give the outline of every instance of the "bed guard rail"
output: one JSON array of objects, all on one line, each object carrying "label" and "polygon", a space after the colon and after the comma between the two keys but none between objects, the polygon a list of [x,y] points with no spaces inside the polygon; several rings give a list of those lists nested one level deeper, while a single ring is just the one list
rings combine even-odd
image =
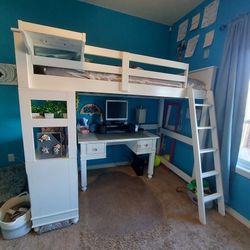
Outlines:
[{"label": "bed guard rail", "polygon": [[[180,62],[136,54],[108,49],[86,45],[85,46],[86,34],[62,29],[25,22],[19,20],[18,22],[19,30],[14,30],[21,32],[27,52],[31,59],[32,64],[35,65],[64,68],[69,69],[85,70],[106,73],[121,75],[121,84],[119,88],[123,92],[129,92],[129,88],[131,83],[130,77],[145,78],[156,79],[160,81],[167,81],[180,82],[185,89],[187,86],[188,68],[188,64]],[[86,55],[95,56],[103,58],[115,59],[120,61],[118,66],[108,62],[91,62],[85,59]],[[146,65],[146,69],[133,68],[132,64]],[[173,73],[169,73],[169,69],[173,70],[176,71]]]}]

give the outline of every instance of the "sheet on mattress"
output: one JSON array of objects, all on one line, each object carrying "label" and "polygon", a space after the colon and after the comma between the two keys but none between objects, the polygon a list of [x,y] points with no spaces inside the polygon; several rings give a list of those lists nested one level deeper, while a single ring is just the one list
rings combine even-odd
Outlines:
[{"label": "sheet on mattress", "polygon": [[[39,67],[35,68],[35,73],[41,74],[52,75],[68,77],[74,77],[79,78],[96,80],[109,81],[120,82],[121,80],[121,75],[115,74],[105,73],[90,71],[83,71],[70,69],[66,69],[50,67]],[[179,82],[156,79],[155,79],[143,77],[129,76],[129,83],[144,84],[173,87],[181,88],[183,87],[183,83]],[[188,79],[188,86],[190,86],[193,88],[201,90],[205,90],[207,88],[206,87],[205,83],[195,79]]]}]

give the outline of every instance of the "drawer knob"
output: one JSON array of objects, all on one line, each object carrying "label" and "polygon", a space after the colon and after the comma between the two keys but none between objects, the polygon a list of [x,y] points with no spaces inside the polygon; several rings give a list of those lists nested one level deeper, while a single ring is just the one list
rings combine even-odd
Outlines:
[{"label": "drawer knob", "polygon": [[93,151],[97,152],[95,151],[99,150],[97,148],[93,148]]},{"label": "drawer knob", "polygon": [[145,144],[146,147],[148,147],[148,144]]}]

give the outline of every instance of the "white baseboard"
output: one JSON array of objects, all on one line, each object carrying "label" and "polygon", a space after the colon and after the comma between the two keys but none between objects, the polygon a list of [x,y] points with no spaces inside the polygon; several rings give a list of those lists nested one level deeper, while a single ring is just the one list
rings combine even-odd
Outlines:
[{"label": "white baseboard", "polygon": [[88,168],[88,170],[97,169],[108,168],[120,166],[126,165],[130,165],[132,163],[129,161],[125,161],[123,162],[114,162],[102,164],[99,164],[88,166],[87,170]]},{"label": "white baseboard", "polygon": [[244,217],[235,210],[230,207],[226,207],[226,212],[231,215],[237,220],[243,224],[248,228],[250,229],[250,220],[248,220],[248,219]]}]

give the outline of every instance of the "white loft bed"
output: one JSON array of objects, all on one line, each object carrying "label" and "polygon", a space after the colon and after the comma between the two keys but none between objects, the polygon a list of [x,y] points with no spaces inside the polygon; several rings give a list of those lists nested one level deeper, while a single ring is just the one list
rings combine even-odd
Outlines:
[{"label": "white loft bed", "polygon": [[[19,86],[36,89],[85,92],[115,94],[138,95],[146,96],[187,98],[186,90],[188,86],[188,64],[146,56],[85,45],[85,34],[53,28],[45,26],[19,21],[19,29],[12,29],[17,33],[21,33],[27,53],[28,59],[29,76],[32,80],[32,84],[28,87],[26,81],[24,84],[19,79]],[[211,82],[209,77],[200,77],[201,74],[208,75],[213,74],[211,69],[203,71],[205,72],[200,71],[194,74],[194,79],[205,80],[205,84],[195,91],[195,97],[204,98],[205,93],[204,89],[208,90],[211,89]],[[116,66],[109,64],[94,63],[85,61],[85,57],[90,55],[118,60],[122,66]],[[178,71],[178,74],[132,68],[131,64],[140,63],[148,65],[161,67],[163,69],[169,69]],[[33,69],[34,65],[43,67],[47,69],[47,74],[34,74]],[[70,58],[71,54],[77,55],[78,59],[70,60],[64,58]],[[76,77],[76,75],[83,75],[82,70],[92,74],[85,74],[84,78]],[[98,80],[94,79],[93,74],[98,75]],[[100,75],[105,75],[104,79],[100,79]],[[111,77],[112,79],[106,79]]]},{"label": "white loft bed", "polygon": [[[18,21],[18,29],[13,29],[14,35],[18,82],[24,150],[31,200],[32,224],[34,228],[62,220],[69,219],[74,223],[78,221],[77,164],[75,94],[77,92],[141,96],[167,98],[188,98],[188,76],[205,83],[205,89],[193,90],[194,98],[207,99],[207,90],[212,90],[215,73],[215,66],[188,73],[188,64],[162,59],[85,45],[86,34]],[[37,159],[34,144],[34,129],[44,127],[65,127],[68,131],[68,150],[65,157],[45,160]],[[67,102],[67,119],[33,119],[31,115],[31,100],[60,100]],[[119,77],[112,80],[108,79],[91,79],[79,77],[75,77],[74,73],[82,74],[83,71],[99,73]],[[118,66],[111,63],[97,63],[85,61],[88,55],[119,61],[122,65]],[[157,72],[147,68],[143,70],[133,68],[132,64],[157,66]],[[134,81],[135,78],[150,81],[138,83]],[[38,66],[43,72],[39,74],[33,69]],[[201,220],[204,224],[204,210],[198,214],[203,216]],[[172,71],[166,73],[166,69],[171,69]],[[51,74],[44,74],[44,67],[46,72]],[[164,109],[162,104],[159,109]]]}]

